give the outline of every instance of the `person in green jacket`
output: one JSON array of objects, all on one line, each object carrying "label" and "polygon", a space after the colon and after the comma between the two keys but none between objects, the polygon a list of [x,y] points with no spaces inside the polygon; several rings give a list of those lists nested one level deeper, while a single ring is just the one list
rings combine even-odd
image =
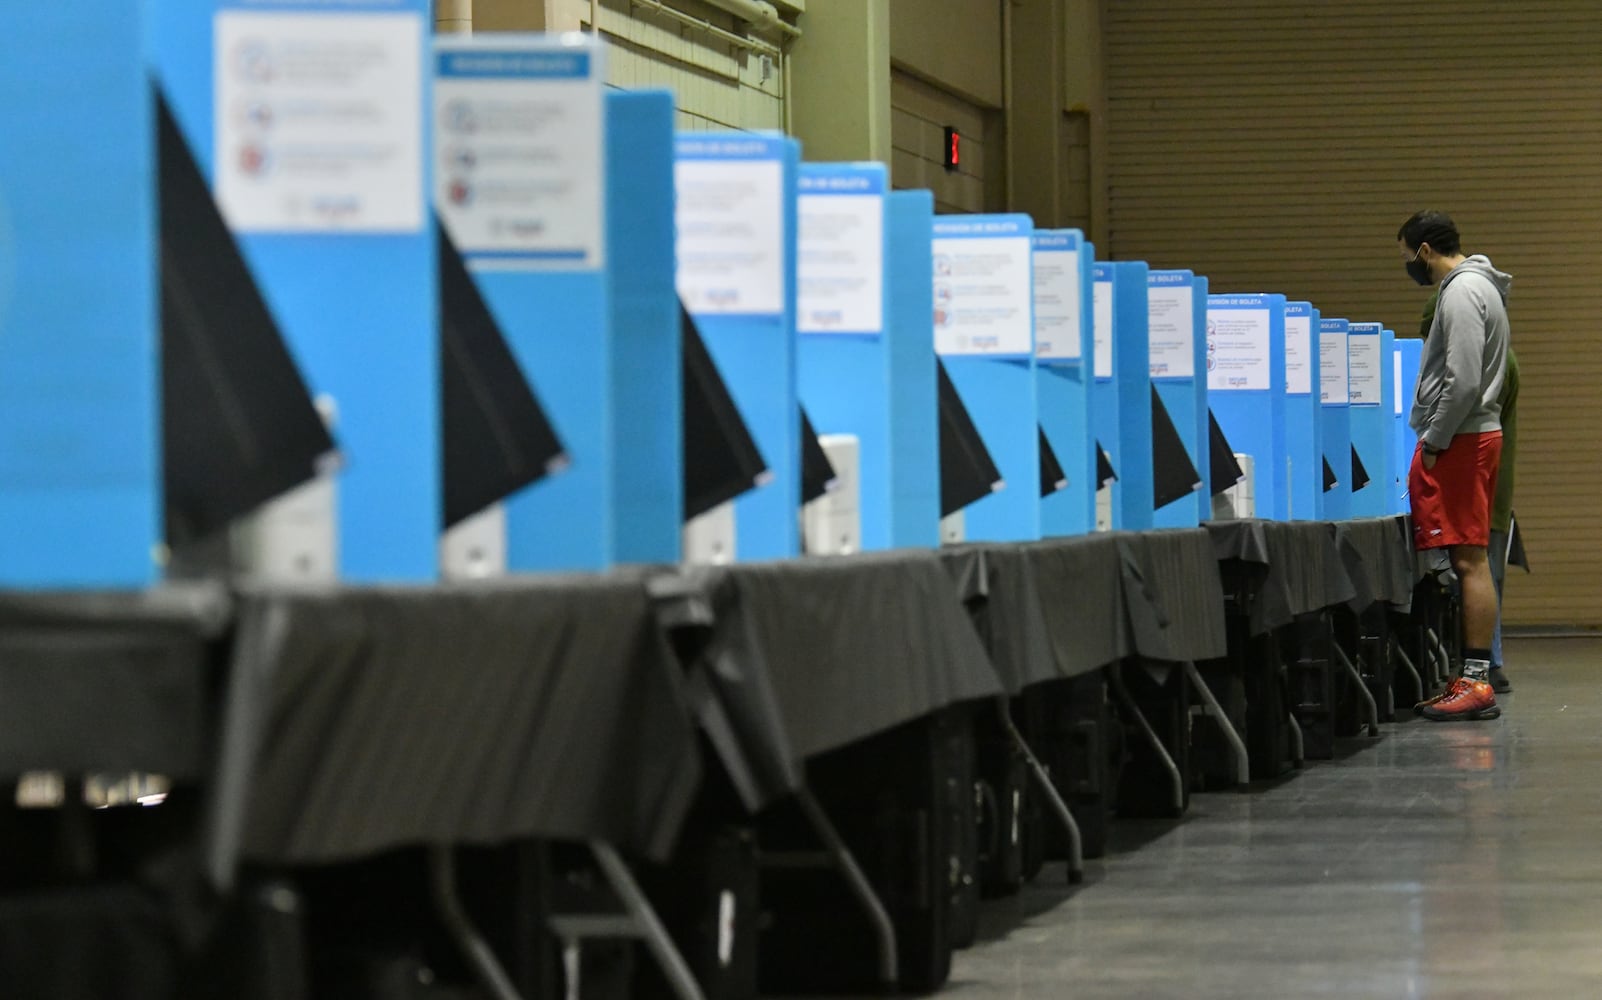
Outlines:
[{"label": "person in green jacket", "polygon": [[[1504,668],[1501,613],[1502,599],[1513,516],[1513,501],[1516,478],[1517,421],[1516,408],[1519,390],[1520,374],[1516,355],[1510,346],[1502,389],[1499,395],[1503,440],[1491,518],[1491,533],[1489,547],[1490,565],[1497,596],[1497,617],[1492,646],[1491,683],[1496,693],[1507,693],[1512,689]],[[1439,294],[1438,288],[1426,305],[1420,327],[1420,338],[1428,338],[1433,323]]]}]

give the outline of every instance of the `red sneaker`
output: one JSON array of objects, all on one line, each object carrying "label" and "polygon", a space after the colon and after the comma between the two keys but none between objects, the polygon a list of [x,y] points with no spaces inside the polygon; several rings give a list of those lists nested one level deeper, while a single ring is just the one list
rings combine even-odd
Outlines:
[{"label": "red sneaker", "polygon": [[1458,693],[1466,682],[1462,677],[1451,679],[1439,694],[1415,704],[1413,711],[1415,715],[1422,715],[1425,709],[1439,703],[1445,699]]},{"label": "red sneaker", "polygon": [[1473,681],[1460,678],[1440,700],[1423,708],[1421,714],[1432,721],[1463,721],[1496,719],[1501,715],[1491,684],[1485,681]]}]

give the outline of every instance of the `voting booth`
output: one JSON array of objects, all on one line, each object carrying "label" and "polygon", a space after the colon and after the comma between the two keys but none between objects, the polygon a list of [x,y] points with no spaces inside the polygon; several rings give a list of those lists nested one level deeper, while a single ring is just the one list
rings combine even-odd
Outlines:
[{"label": "voting booth", "polygon": [[1204,487],[1202,471],[1208,468],[1209,430],[1207,389],[1205,379],[1206,341],[1196,333],[1206,327],[1207,279],[1186,270],[1151,270],[1148,277],[1148,305],[1149,371],[1152,387],[1154,527],[1193,527],[1212,516],[1210,491]]},{"label": "voting booth", "polygon": [[940,216],[933,221],[932,256],[935,349],[1001,474],[1003,486],[965,509],[965,535],[969,541],[1021,541],[1041,537],[1040,457],[1034,334],[1033,222],[1027,215]]},{"label": "voting booth", "polygon": [[1288,516],[1295,520],[1318,520],[1323,518],[1324,483],[1321,449],[1321,367],[1315,360],[1314,338],[1321,321],[1320,312],[1309,302],[1286,302],[1285,346],[1286,399],[1285,407]]},{"label": "voting booth", "polygon": [[1286,305],[1283,295],[1213,295],[1208,298],[1206,359],[1208,402],[1223,432],[1241,460],[1246,480],[1234,496],[1233,516],[1287,519],[1290,505],[1285,468],[1287,464],[1285,331]]},{"label": "voting booth", "polygon": [[677,288],[767,465],[762,483],[734,501],[738,558],[743,561],[788,558],[800,552],[801,440],[796,367],[796,280],[798,143],[779,136],[681,133],[676,137],[675,160]]},{"label": "voting booth", "polygon": [[1392,513],[1408,513],[1411,508],[1409,496],[1409,477],[1412,461],[1417,444],[1417,436],[1410,425],[1410,415],[1418,378],[1423,342],[1417,338],[1395,339],[1392,350],[1393,374],[1396,388],[1393,404],[1393,470]]},{"label": "voting booth", "polygon": [[[45,6],[18,23],[0,39],[0,88],[28,98],[0,106],[0,132],[31,140],[0,142],[0,326],[6,341],[0,359],[0,586],[128,587],[157,580],[163,517],[158,313],[156,116],[140,42],[144,28],[139,5],[107,5],[78,1]],[[99,384],[93,394],[59,391],[88,375]],[[94,243],[62,236],[94,232]]]},{"label": "voting booth", "polygon": [[273,577],[420,581],[436,577],[441,520],[440,409],[436,234],[428,213],[433,161],[426,141],[431,125],[428,4],[420,0],[386,0],[354,6],[299,1],[264,6],[233,0],[147,3],[150,74],[211,190],[253,279],[336,436],[345,462],[315,490],[260,514],[273,540],[261,543]]},{"label": "voting booth", "polygon": [[1343,520],[1350,517],[1353,480],[1352,444],[1349,411],[1349,321],[1342,318],[1321,318],[1319,343],[1322,455],[1324,466],[1324,517],[1329,520]]},{"label": "voting booth", "polygon": [[1041,526],[1043,536],[1084,535],[1095,529],[1097,484],[1095,439],[1091,414],[1093,334],[1092,282],[1094,249],[1079,230],[1036,230],[1033,243],[1036,364],[1041,434],[1062,468],[1062,487],[1046,492],[1048,484],[1042,483]]},{"label": "voting booth", "polygon": [[[435,43],[435,205],[448,238],[462,256],[521,369],[546,407],[565,452],[561,469],[542,483],[513,493],[504,501],[505,568],[517,571],[602,569],[613,561],[613,352],[607,235],[608,151],[601,48],[592,41],[572,36],[504,35],[443,39]],[[495,521],[463,524],[456,533],[496,532]],[[464,542],[457,536],[446,537],[447,556]],[[455,576],[465,568],[453,557],[447,563]],[[514,434],[523,424],[508,422],[501,433]]]},{"label": "voting booth", "polygon": [[670,375],[682,370],[679,303],[676,288],[674,208],[674,95],[667,90],[611,91],[605,92],[607,269],[610,300],[610,459],[612,560],[619,563],[677,563],[684,506],[683,381]]},{"label": "voting booth", "polygon": [[798,236],[797,363],[800,400],[829,451],[854,463],[859,474],[814,501],[858,520],[862,550],[935,546],[938,542],[938,458],[935,359],[930,337],[928,304],[932,294],[932,197],[926,192],[889,193],[888,171],[883,164],[803,164],[799,180]]},{"label": "voting booth", "polygon": [[1394,408],[1386,405],[1389,400],[1384,387],[1393,379],[1384,361],[1388,354],[1386,333],[1379,323],[1350,323],[1348,331],[1348,415],[1352,446],[1353,480],[1349,511],[1350,517],[1370,517],[1385,514],[1389,506],[1391,427]]},{"label": "voting booth", "polygon": [[1143,530],[1152,526],[1154,511],[1152,444],[1152,396],[1150,370],[1148,267],[1144,262],[1097,262],[1094,272],[1094,343],[1093,424],[1097,440],[1110,462],[1110,484],[1104,488],[1097,526],[1114,530]]},{"label": "voting booth", "polygon": [[[29,586],[135,587],[175,572],[211,568],[276,579],[427,580],[436,576],[441,495],[436,233],[429,217],[427,4],[394,0],[360,5],[153,2],[138,7],[55,4],[8,37],[3,62],[8,82],[30,98],[7,109],[6,132],[35,138],[0,155],[0,202],[8,248],[0,253],[0,309],[9,341],[0,369],[8,439],[1,499],[5,582]],[[63,239],[78,226],[95,240]],[[90,379],[94,392],[61,392]]]}]

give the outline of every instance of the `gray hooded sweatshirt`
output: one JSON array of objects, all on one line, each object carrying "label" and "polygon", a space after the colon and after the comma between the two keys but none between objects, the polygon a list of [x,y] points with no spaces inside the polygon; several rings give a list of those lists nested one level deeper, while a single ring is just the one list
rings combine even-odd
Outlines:
[{"label": "gray hooded sweatshirt", "polygon": [[1501,430],[1499,399],[1511,337],[1505,301],[1513,277],[1494,268],[1486,255],[1473,255],[1458,265],[1441,281],[1439,301],[1429,337],[1425,340],[1410,424],[1425,444],[1436,450],[1446,450],[1455,435]]}]

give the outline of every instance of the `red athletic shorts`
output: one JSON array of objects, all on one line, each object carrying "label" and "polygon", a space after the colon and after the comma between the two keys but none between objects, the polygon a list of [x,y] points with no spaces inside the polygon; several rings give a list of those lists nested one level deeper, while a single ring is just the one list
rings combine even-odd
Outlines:
[{"label": "red athletic shorts", "polygon": [[1415,452],[1409,475],[1409,487],[1416,548],[1420,550],[1463,545],[1486,547],[1489,540],[1490,519],[1502,444],[1502,432],[1498,431],[1457,435],[1447,449],[1438,453],[1433,469],[1426,470],[1423,465],[1422,442]]}]

